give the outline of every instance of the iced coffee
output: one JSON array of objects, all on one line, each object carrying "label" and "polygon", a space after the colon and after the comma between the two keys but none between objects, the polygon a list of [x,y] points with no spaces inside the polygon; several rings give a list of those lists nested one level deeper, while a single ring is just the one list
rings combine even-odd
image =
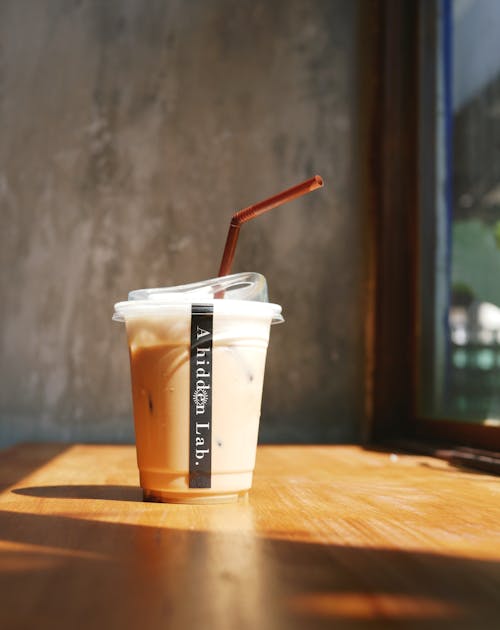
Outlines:
[{"label": "iced coffee", "polygon": [[[237,274],[232,286],[237,288],[233,293],[227,283],[223,292],[211,281],[212,292],[205,292],[198,282],[194,291],[152,291],[115,306],[117,317],[125,321],[129,346],[137,455],[141,484],[146,499],[162,501],[203,502],[235,499],[251,487],[258,433],[265,363],[271,322],[282,321],[279,306],[267,302],[232,298],[251,294],[252,288],[238,281],[239,276],[249,274]],[[261,284],[264,278],[255,274]]]},{"label": "iced coffee", "polygon": [[271,324],[283,321],[280,305],[268,303],[266,279],[260,274],[248,273],[229,275],[242,225],[266,212],[322,187],[324,179],[316,175],[299,184],[234,213],[231,218],[217,278],[193,284],[164,289],[148,289],[130,292],[128,301],[115,304],[114,320],[125,321],[129,345],[138,465],[145,499],[160,501],[204,502],[236,499],[251,487],[256,451],[265,362]]}]

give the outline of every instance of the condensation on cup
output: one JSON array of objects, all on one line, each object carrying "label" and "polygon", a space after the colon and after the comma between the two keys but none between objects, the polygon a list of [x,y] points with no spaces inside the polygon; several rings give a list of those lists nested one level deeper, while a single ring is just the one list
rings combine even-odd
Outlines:
[{"label": "condensation on cup", "polygon": [[280,305],[269,303],[265,277],[256,273],[241,273],[182,286],[132,291],[127,301],[115,304],[113,320],[125,322],[129,348],[138,468],[145,501],[208,503],[235,500],[251,488],[254,468],[261,406],[265,362],[271,324],[283,322]]}]

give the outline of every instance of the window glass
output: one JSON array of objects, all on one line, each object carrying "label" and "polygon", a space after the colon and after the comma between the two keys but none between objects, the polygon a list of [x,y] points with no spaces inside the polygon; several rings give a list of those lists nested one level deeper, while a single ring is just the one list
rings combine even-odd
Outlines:
[{"label": "window glass", "polygon": [[496,0],[445,0],[435,3],[435,46],[432,57],[424,55],[426,64],[434,63],[433,72],[423,68],[422,93],[432,93],[435,106],[433,120],[429,122],[430,111],[423,111],[421,147],[422,183],[420,237],[420,303],[419,336],[420,353],[419,414],[425,417],[454,419],[500,426],[500,2]]}]

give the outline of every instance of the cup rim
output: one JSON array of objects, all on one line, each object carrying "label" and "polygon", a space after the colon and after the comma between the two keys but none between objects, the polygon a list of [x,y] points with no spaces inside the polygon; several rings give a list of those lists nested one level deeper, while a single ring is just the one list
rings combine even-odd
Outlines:
[{"label": "cup rim", "polygon": [[226,300],[213,298],[192,299],[196,297],[183,294],[171,294],[167,296],[163,295],[155,299],[121,301],[114,304],[114,313],[112,319],[119,322],[125,322],[128,317],[148,316],[176,311],[183,312],[193,304],[213,306],[215,316],[240,317],[271,317],[271,324],[283,323],[284,319],[282,315],[282,307],[274,303],[243,300]]}]

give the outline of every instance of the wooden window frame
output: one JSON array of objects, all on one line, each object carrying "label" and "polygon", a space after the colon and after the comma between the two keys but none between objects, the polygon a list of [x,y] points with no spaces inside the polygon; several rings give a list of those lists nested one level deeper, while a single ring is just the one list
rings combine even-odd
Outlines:
[{"label": "wooden window frame", "polygon": [[[416,417],[417,386],[418,290],[420,264],[418,234],[420,204],[430,204],[434,191],[432,179],[435,173],[432,151],[421,161],[419,141],[422,124],[433,125],[433,90],[422,89],[421,85],[434,85],[433,64],[428,62],[436,44],[432,32],[433,17],[429,9],[435,3],[415,0],[379,0],[364,3],[361,18],[361,147],[363,187],[361,193],[363,205],[366,209],[368,265],[368,286],[366,330],[367,347],[366,384],[367,396],[368,440],[375,443],[401,441],[407,444],[417,441],[426,450],[431,443],[438,450],[459,445],[500,452],[500,428],[450,420],[434,420]],[[423,37],[426,44],[423,51],[420,43]],[[434,239],[433,230],[429,230],[429,238]],[[422,83],[421,72],[427,73]]]}]

